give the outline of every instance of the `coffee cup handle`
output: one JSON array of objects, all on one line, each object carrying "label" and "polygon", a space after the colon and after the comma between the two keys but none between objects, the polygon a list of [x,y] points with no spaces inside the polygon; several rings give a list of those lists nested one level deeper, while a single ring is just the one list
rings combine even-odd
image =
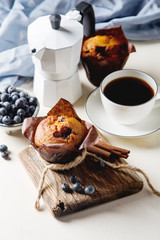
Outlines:
[{"label": "coffee cup handle", "polygon": [[160,86],[158,86],[158,93],[157,94],[155,103],[154,108],[156,108],[160,107]]}]

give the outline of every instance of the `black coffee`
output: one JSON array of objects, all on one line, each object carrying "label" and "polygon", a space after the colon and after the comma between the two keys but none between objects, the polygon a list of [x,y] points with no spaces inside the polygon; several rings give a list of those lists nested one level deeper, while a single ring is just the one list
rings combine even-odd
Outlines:
[{"label": "black coffee", "polygon": [[131,106],[138,105],[146,102],[151,99],[154,95],[154,90],[150,87],[148,83],[141,79],[133,77],[120,77],[122,78],[118,78],[112,81],[106,85],[103,92],[106,97],[112,101],[119,104]]}]

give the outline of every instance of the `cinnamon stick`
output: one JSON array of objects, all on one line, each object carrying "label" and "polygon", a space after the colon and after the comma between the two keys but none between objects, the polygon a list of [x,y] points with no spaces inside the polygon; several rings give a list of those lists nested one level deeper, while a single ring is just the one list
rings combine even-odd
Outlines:
[{"label": "cinnamon stick", "polygon": [[94,145],[87,147],[87,151],[88,151],[97,155],[99,155],[103,157],[107,158],[107,160],[114,160],[112,159],[116,156],[114,154],[106,150],[100,148],[96,146],[92,146]]},{"label": "cinnamon stick", "polygon": [[128,158],[128,156],[130,152],[129,150],[121,148],[114,146],[111,145],[107,143],[100,140],[95,146],[98,148],[102,149],[103,150],[107,150],[107,151],[116,155],[120,157],[127,158]]}]

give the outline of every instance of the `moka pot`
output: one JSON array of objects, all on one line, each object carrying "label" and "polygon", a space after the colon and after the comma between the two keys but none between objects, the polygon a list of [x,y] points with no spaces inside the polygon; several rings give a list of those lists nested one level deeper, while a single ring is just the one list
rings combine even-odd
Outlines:
[{"label": "moka pot", "polygon": [[93,35],[95,30],[95,22],[93,9],[91,5],[82,1],[75,9],[67,13],[65,16],[56,14],[39,17],[28,26],[28,40],[30,49],[32,54],[32,58],[35,68],[33,87],[34,93],[42,104],[46,106],[52,107],[61,97],[73,104],[82,96],[82,90],[78,72],[78,64],[80,60],[81,49],[83,37],[84,35],[89,36]]}]

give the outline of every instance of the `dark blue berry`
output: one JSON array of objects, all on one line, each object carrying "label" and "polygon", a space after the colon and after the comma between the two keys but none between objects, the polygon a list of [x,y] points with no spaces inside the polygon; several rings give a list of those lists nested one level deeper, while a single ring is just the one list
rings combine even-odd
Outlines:
[{"label": "dark blue berry", "polygon": [[33,53],[37,52],[36,51],[36,49],[34,48],[30,51]]},{"label": "dark blue berry", "polygon": [[16,91],[15,91],[10,94],[11,96],[11,97],[15,95],[17,95],[19,98],[19,93]]},{"label": "dark blue berry", "polygon": [[66,192],[70,192],[71,189],[70,188],[69,184],[65,183],[63,184],[62,185],[62,190]]},{"label": "dark blue berry", "polygon": [[4,152],[8,151],[8,147],[4,144],[3,144],[1,145],[0,146],[0,152]]},{"label": "dark blue berry", "polygon": [[33,114],[35,111],[36,107],[34,105],[30,105],[32,106],[29,106],[30,112]]},{"label": "dark blue berry", "polygon": [[13,94],[15,95],[11,96],[12,101],[15,102],[18,98],[19,100],[19,96],[17,94]]},{"label": "dark blue berry", "polygon": [[24,107],[26,105],[27,101],[28,100],[24,97],[20,97],[21,100],[24,101]]},{"label": "dark blue berry", "polygon": [[73,184],[78,182],[79,181],[77,176],[71,176],[70,178],[70,182],[73,183]]},{"label": "dark blue berry", "polygon": [[58,121],[63,122],[65,122],[65,118],[63,117]]},{"label": "dark blue berry", "polygon": [[1,98],[2,103],[3,102],[11,100],[10,99],[10,95],[7,93],[2,93]]},{"label": "dark blue berry", "polygon": [[0,108],[3,107],[3,104],[4,103],[0,102]]},{"label": "dark blue berry", "polygon": [[22,121],[21,117],[17,115],[13,117],[15,118],[13,119],[15,124],[21,123]]},{"label": "dark blue berry", "polygon": [[10,102],[7,101],[3,103],[3,106],[8,110],[9,110],[11,106]]},{"label": "dark blue berry", "polygon": [[10,95],[13,91],[14,93],[16,89],[14,88],[16,87],[11,86],[9,87],[8,87],[7,91]]},{"label": "dark blue berry", "polygon": [[80,182],[76,182],[73,186],[73,190],[77,191],[75,192],[80,192],[82,190],[82,186]]},{"label": "dark blue berry", "polygon": [[8,152],[2,152],[1,156],[3,157],[1,158],[8,159],[9,157],[9,156]]},{"label": "dark blue berry", "polygon": [[4,116],[2,119],[2,123],[8,125],[12,124],[11,123],[11,117],[8,115]]},{"label": "dark blue berry", "polygon": [[72,129],[66,126],[62,126],[64,127],[61,127],[61,131],[63,139],[64,138],[66,138],[71,134],[72,130]]},{"label": "dark blue berry", "polygon": [[23,108],[25,105],[25,101],[22,99],[20,98],[15,101],[15,106],[19,108]]},{"label": "dark blue berry", "polygon": [[5,107],[1,107],[3,108],[0,108],[0,115],[5,116],[7,113],[7,111]]},{"label": "dark blue berry", "polygon": [[17,115],[21,117],[24,117],[25,115],[25,110],[21,108],[20,107],[17,111]]},{"label": "dark blue berry", "polygon": [[11,104],[11,110],[10,108],[11,112],[16,113],[17,111],[17,107],[13,104]]},{"label": "dark blue berry", "polygon": [[95,192],[95,189],[93,185],[90,185],[86,187],[85,188],[84,192],[85,190],[85,194],[91,195],[92,194]]},{"label": "dark blue berry", "polygon": [[19,92],[19,96],[22,97],[27,98],[28,95],[24,92],[20,91],[22,92]]},{"label": "dark blue berry", "polygon": [[106,165],[104,162],[100,161],[100,163],[99,161],[100,167],[104,168]]},{"label": "dark blue berry", "polygon": [[28,101],[30,105],[32,105],[36,106],[37,104],[37,98],[35,97],[29,97],[29,101]]},{"label": "dark blue berry", "polygon": [[30,110],[29,105],[26,104],[24,107],[25,112],[28,113],[29,113]]},{"label": "dark blue berry", "polygon": [[62,133],[58,131],[54,131],[53,135],[55,138],[59,138],[63,135],[60,134]]}]

